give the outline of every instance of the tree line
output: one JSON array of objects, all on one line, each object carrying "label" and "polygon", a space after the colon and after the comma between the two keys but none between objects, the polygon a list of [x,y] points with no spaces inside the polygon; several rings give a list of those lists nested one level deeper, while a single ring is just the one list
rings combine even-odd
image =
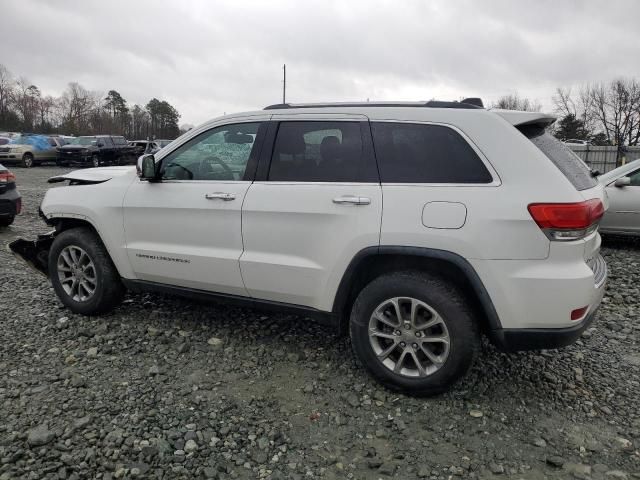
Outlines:
[{"label": "tree line", "polygon": [[[609,82],[586,84],[577,88],[565,87],[558,87],[552,98],[555,111],[559,118],[553,127],[553,132],[557,138],[563,140],[576,139],[589,141],[595,146],[635,146],[640,144],[640,82],[636,79],[619,78]],[[517,93],[499,98],[492,106],[498,108],[531,111],[540,111],[542,107],[539,102],[519,97]]]},{"label": "tree line", "polygon": [[123,135],[131,140],[150,137],[170,139],[176,138],[181,132],[178,123],[180,115],[176,108],[164,100],[153,98],[144,106],[136,104],[130,105],[117,90],[111,90],[104,96],[98,92],[89,90],[76,82],[71,82],[59,98],[44,94],[39,88],[24,77],[15,78],[5,66],[0,63],[0,130],[40,133],[56,133],[70,135],[112,134]]}]

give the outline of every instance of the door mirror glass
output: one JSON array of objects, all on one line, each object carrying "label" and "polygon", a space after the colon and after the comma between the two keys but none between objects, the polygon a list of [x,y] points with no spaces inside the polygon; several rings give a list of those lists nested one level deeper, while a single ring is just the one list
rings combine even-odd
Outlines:
[{"label": "door mirror glass", "polygon": [[140,156],[137,163],[137,172],[139,177],[143,180],[154,180],[156,177],[156,165],[154,155],[150,154]]},{"label": "door mirror glass", "polygon": [[628,177],[620,177],[622,178],[618,178],[614,183],[614,186],[621,188],[628,186],[631,184],[631,179]]}]

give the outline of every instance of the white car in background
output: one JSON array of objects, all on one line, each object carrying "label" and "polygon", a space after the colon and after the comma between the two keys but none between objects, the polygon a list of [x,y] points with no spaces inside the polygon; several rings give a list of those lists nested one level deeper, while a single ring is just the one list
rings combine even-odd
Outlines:
[{"label": "white car in background", "polygon": [[604,185],[609,199],[609,208],[600,224],[600,231],[606,234],[629,235],[640,235],[640,159],[626,164],[598,177],[599,182]]}]

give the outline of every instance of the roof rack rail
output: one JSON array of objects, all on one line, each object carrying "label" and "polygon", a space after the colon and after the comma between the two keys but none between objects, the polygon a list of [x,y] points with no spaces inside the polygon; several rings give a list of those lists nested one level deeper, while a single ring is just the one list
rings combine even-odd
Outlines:
[{"label": "roof rack rail", "polygon": [[432,100],[425,102],[348,102],[326,103],[303,103],[299,104],[283,103],[270,105],[264,108],[264,110],[294,109],[311,108],[334,108],[357,107],[411,107],[444,108],[467,109],[475,109],[484,108],[481,98],[467,98],[459,102],[457,101],[442,101]]}]

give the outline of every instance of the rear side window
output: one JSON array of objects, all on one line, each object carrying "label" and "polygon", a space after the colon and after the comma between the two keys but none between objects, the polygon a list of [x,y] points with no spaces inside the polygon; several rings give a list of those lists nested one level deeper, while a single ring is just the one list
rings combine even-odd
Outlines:
[{"label": "rear side window", "polygon": [[544,153],[565,176],[578,191],[592,188],[597,185],[597,182],[588,166],[567,146],[547,132],[543,127],[535,126],[523,126],[518,128],[536,147]]},{"label": "rear side window", "polygon": [[459,133],[449,127],[434,125],[382,122],[373,122],[372,127],[374,144],[382,182],[391,183],[443,183],[482,184],[492,182],[492,176],[480,158],[467,142]]},{"label": "rear side window", "polygon": [[268,178],[271,181],[318,182],[362,182],[377,181],[375,162],[371,155],[366,155],[363,146],[360,122],[291,121],[280,123],[275,141]]}]

